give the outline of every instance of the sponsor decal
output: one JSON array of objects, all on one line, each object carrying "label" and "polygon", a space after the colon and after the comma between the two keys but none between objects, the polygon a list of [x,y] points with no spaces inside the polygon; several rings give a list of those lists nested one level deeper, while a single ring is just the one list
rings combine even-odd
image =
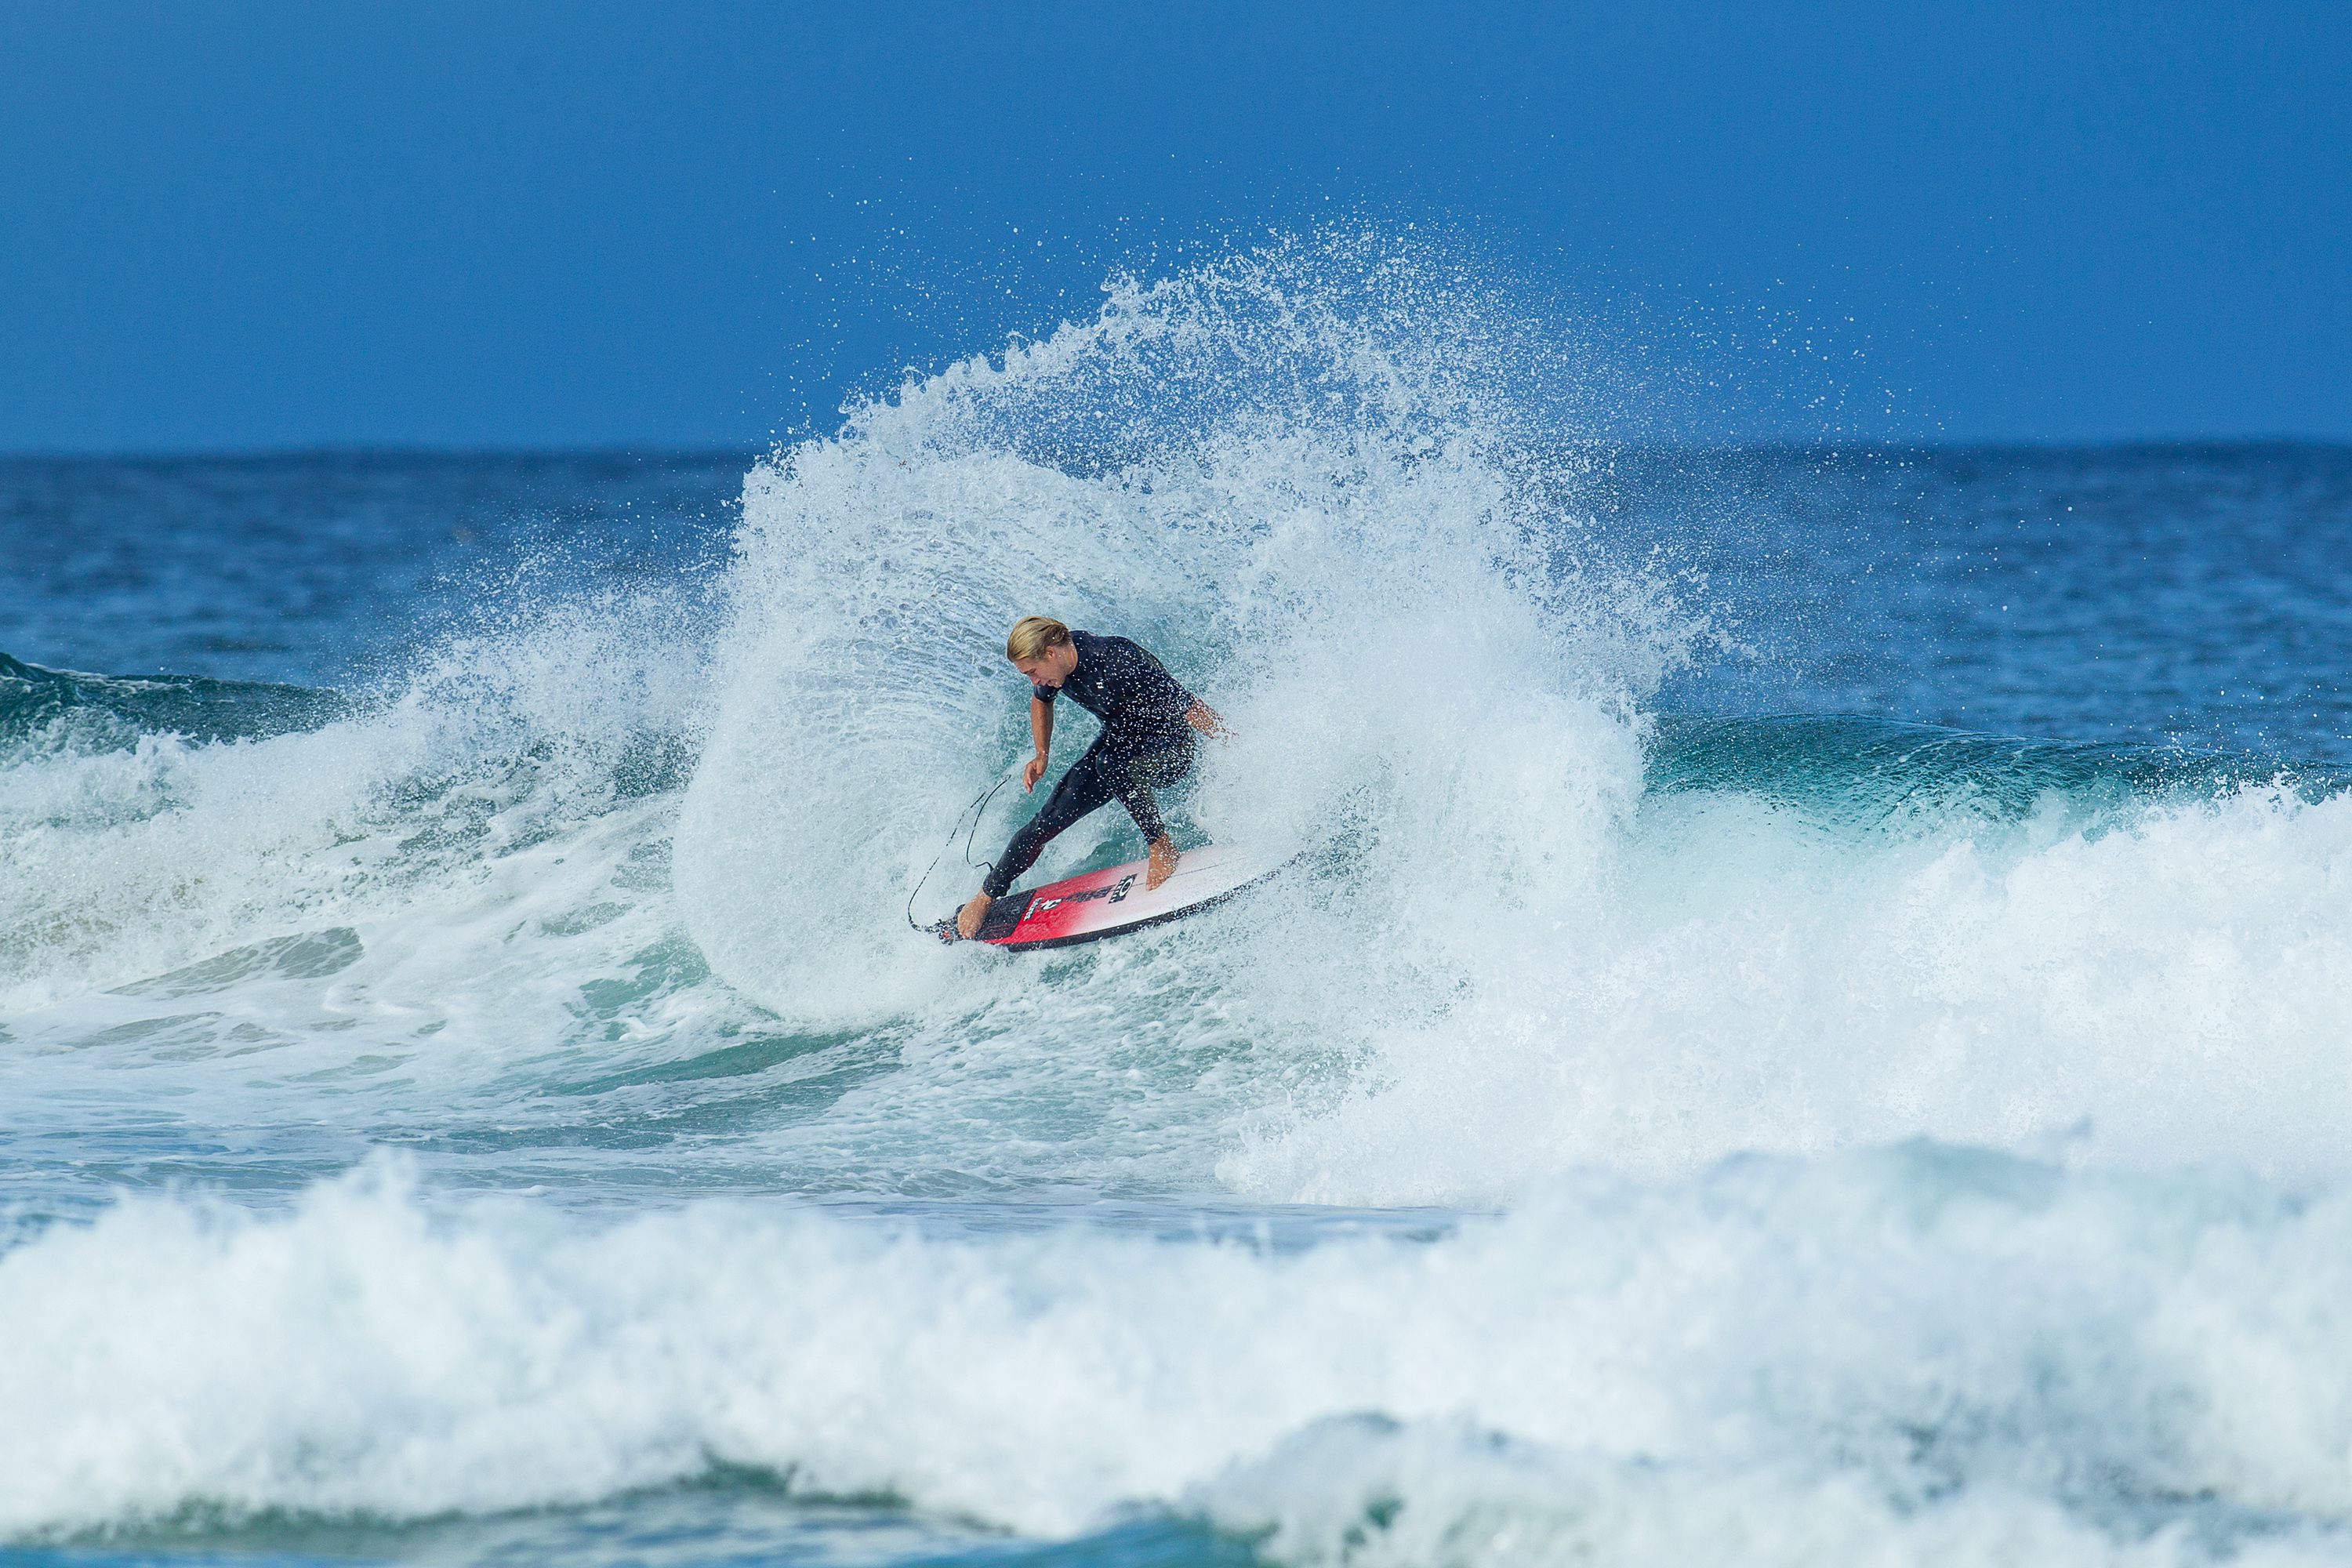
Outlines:
[{"label": "sponsor decal", "polygon": [[1134,884],[1135,876],[1131,873],[1123,878],[1115,885],[1033,902],[1024,920],[1047,913],[1065,904],[1103,900],[1115,903],[1123,900]]}]

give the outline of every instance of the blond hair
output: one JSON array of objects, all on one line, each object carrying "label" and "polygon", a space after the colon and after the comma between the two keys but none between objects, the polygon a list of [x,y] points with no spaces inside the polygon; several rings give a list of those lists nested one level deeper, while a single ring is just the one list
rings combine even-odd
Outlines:
[{"label": "blond hair", "polygon": [[1045,616],[1030,616],[1018,620],[1012,628],[1006,643],[1006,657],[1019,664],[1041,658],[1049,648],[1068,644],[1071,640],[1071,632],[1064,623]]}]

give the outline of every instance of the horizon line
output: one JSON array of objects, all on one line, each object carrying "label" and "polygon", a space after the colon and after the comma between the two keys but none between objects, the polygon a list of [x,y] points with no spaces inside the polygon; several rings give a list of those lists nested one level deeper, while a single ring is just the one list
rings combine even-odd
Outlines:
[{"label": "horizon line", "polygon": [[[248,446],[0,448],[0,463],[166,464],[190,462],[256,463],[392,458],[427,460],[560,459],[579,460],[754,460],[800,445],[808,436],[749,443],[634,441],[529,445],[515,443],[349,442],[332,441]],[[2180,435],[2049,437],[1707,439],[1593,437],[1566,438],[1561,447],[1704,454],[1760,453],[1882,454],[2032,453],[2327,448],[2352,450],[2352,435]]]}]

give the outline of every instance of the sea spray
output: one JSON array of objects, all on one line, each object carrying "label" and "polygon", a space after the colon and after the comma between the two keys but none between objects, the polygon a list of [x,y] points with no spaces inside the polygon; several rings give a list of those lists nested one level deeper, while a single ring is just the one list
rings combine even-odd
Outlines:
[{"label": "sea spray", "polygon": [[[1443,868],[1465,900],[1586,878],[1639,784],[1640,701],[1703,633],[1667,580],[1598,560],[1545,480],[1581,458],[1535,445],[1505,384],[1536,350],[1445,277],[1402,267],[1379,276],[1369,300],[1331,282],[1326,256],[1276,251],[1155,286],[1115,288],[1097,320],[960,366],[856,412],[841,436],[774,455],[749,481],[714,726],[680,817],[677,875],[698,942],[729,981],[777,1006],[866,1020],[977,983],[969,963],[908,950],[897,910],[872,890],[908,884],[938,846],[934,834],[1014,755],[1023,705],[999,650],[1004,626],[1033,610],[1141,638],[1234,722],[1241,739],[1207,755],[1198,812],[1203,832],[1265,843],[1384,850],[1320,891],[1364,912],[1408,895],[1427,901]],[[1118,829],[1106,820],[1071,836],[1046,866],[1069,865]]]}]

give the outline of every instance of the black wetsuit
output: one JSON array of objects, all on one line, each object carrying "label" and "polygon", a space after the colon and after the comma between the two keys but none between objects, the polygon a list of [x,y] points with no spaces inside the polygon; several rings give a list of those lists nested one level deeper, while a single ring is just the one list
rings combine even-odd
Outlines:
[{"label": "black wetsuit", "polygon": [[1192,764],[1193,731],[1184,717],[1196,700],[1150,653],[1127,638],[1074,630],[1071,635],[1078,660],[1060,689],[1034,685],[1032,696],[1049,704],[1065,693],[1102,720],[1102,731],[1077,763],[1065,774],[1038,815],[1017,831],[982,883],[982,891],[998,899],[1030,868],[1051,839],[1112,798],[1121,801],[1149,845],[1165,834],[1152,790],[1177,783]]}]

